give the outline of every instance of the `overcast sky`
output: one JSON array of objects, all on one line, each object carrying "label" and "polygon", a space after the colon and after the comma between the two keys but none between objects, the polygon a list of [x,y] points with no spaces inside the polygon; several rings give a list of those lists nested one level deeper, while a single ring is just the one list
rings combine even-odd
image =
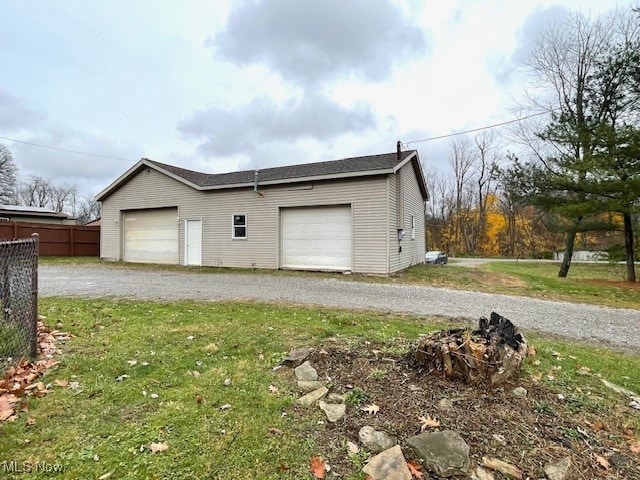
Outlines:
[{"label": "overcast sky", "polygon": [[[526,77],[521,65],[533,40],[544,26],[578,8],[596,14],[618,6],[627,7],[638,2],[617,0],[427,0],[190,0],[186,2],[150,0],[66,1],[0,0],[0,136],[22,141],[119,158],[111,159],[60,152],[0,139],[11,150],[23,176],[37,175],[78,185],[87,195],[99,192],[142,157],[205,172],[226,172],[395,151],[396,140],[406,142],[514,119],[514,106],[522,94]],[[412,144],[426,164],[445,165],[450,139]]]}]

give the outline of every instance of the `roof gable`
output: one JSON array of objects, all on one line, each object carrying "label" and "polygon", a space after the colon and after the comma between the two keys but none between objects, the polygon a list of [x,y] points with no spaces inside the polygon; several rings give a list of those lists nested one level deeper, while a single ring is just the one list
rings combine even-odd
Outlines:
[{"label": "roof gable", "polygon": [[330,161],[301,164],[217,174],[209,174],[195,171],[143,158],[95,197],[100,202],[144,167],[152,168],[197,190],[207,190],[239,187],[253,185],[257,179],[260,185],[268,185],[325,179],[363,176],[394,173],[409,161],[413,161],[424,198],[427,199],[427,193],[416,150],[401,152],[399,156],[397,152],[349,158]]}]

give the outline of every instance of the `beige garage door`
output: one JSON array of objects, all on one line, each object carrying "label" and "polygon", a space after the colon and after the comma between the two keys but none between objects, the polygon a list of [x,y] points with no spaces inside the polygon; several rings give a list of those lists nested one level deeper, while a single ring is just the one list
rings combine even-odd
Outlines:
[{"label": "beige garage door", "polygon": [[161,209],[154,209],[129,211],[124,214],[124,262],[175,264],[179,263],[178,247],[179,243],[178,239],[179,233],[177,208],[165,208]]},{"label": "beige garage door", "polygon": [[347,206],[333,206],[306,208],[287,208],[281,210],[282,245],[281,266],[285,268],[315,270],[348,271],[352,269],[352,231],[351,208]]}]

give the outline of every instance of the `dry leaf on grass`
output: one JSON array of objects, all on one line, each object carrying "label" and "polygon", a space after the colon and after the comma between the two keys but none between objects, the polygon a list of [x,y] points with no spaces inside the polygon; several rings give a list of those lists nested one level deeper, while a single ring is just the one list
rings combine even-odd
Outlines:
[{"label": "dry leaf on grass", "polygon": [[54,382],[55,385],[63,388],[68,386],[69,385],[69,381],[65,379],[55,379]]},{"label": "dry leaf on grass", "polygon": [[36,424],[36,419],[34,418],[29,417],[28,419],[27,417],[26,424],[28,426],[32,426]]},{"label": "dry leaf on grass", "polygon": [[629,447],[631,452],[634,453],[639,454],[640,452],[640,441],[638,441],[630,443]]},{"label": "dry leaf on grass", "polygon": [[316,479],[317,478],[321,479],[325,478],[326,466],[326,462],[320,457],[312,457],[310,461],[310,465],[309,469]]},{"label": "dry leaf on grass", "polygon": [[361,408],[361,410],[371,415],[374,415],[378,413],[380,409],[380,407],[374,404],[370,404]]},{"label": "dry leaf on grass", "polygon": [[611,469],[611,465],[609,461],[605,458],[601,456],[596,456],[596,463],[604,469],[606,470],[610,470]]},{"label": "dry leaf on grass", "polygon": [[0,422],[8,419],[15,414],[15,407],[18,402],[18,398],[12,394],[3,394],[0,398]]},{"label": "dry leaf on grass", "polygon": [[347,448],[349,453],[354,454],[356,454],[360,452],[360,447],[356,444],[354,442],[348,441],[347,444]]},{"label": "dry leaf on grass", "polygon": [[435,428],[440,426],[440,422],[438,420],[427,415],[425,418],[425,416],[421,416],[420,415],[419,420],[421,424],[420,427],[420,431],[423,432],[428,428]]},{"label": "dry leaf on grass", "polygon": [[412,476],[418,479],[422,479],[424,478],[424,474],[421,470],[421,465],[418,464],[412,461],[407,461],[407,466]]},{"label": "dry leaf on grass", "polygon": [[271,394],[278,394],[279,392],[279,388],[273,385],[269,385],[268,389]]},{"label": "dry leaf on grass", "polygon": [[272,427],[268,429],[268,431],[269,433],[275,435],[283,435],[284,433],[283,431],[277,428],[273,427]]},{"label": "dry leaf on grass", "polygon": [[169,448],[168,444],[166,442],[163,442],[159,443],[151,443],[149,446],[150,451],[153,453],[159,453],[166,452]]}]

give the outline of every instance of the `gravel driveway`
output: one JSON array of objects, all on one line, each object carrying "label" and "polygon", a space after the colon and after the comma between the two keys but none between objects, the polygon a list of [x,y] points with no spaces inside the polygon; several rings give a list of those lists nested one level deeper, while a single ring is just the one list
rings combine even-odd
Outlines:
[{"label": "gravel driveway", "polygon": [[530,329],[588,341],[604,342],[637,350],[640,343],[640,310],[617,309],[502,295],[408,285],[396,285],[346,281],[338,279],[261,274],[210,274],[113,268],[102,266],[81,267],[75,266],[52,266],[40,265],[39,270],[39,290],[41,296],[68,296],[92,298],[109,297],[174,300],[189,299],[210,301],[221,300],[254,300],[276,302],[286,302],[358,309],[368,309],[422,315],[442,315],[450,317],[466,317],[476,320],[495,311],[507,317],[524,330]]}]

